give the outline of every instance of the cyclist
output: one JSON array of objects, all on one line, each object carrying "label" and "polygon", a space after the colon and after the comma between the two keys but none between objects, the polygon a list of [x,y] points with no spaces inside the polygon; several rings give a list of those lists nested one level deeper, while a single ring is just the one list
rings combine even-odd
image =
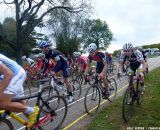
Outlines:
[{"label": "cyclist", "polygon": [[31,127],[34,123],[37,117],[38,111],[39,113],[39,108],[37,107],[30,107],[26,105],[24,101],[18,102],[12,102],[13,97],[14,98],[18,98],[24,96],[24,93],[23,84],[26,78],[26,74],[24,69],[14,61],[5,56],[1,54],[0,55],[0,74],[1,74],[5,77],[1,80],[0,85],[0,109],[5,110],[11,111],[14,112],[22,112],[27,116],[29,120],[29,125],[27,126]]},{"label": "cyclist", "polygon": [[50,43],[46,41],[41,41],[43,42],[40,42],[38,46],[42,49],[42,51],[45,55],[45,63],[42,73],[45,73],[49,65],[49,63],[50,59],[51,59],[55,60],[56,64],[55,62],[55,66],[52,71],[51,74],[54,75],[60,71],[64,72],[63,73],[63,76],[64,82],[67,86],[68,90],[69,98],[68,96],[68,101],[69,103],[73,102],[74,98],[73,100],[73,89],[71,85],[68,80],[68,67],[66,58],[64,58],[58,50],[53,50],[48,47],[51,45]]},{"label": "cyclist", "polygon": [[89,44],[87,48],[89,53],[88,60],[87,68],[86,69],[85,74],[89,72],[88,71],[92,61],[93,60],[97,62],[96,69],[96,73],[98,73],[100,78],[101,78],[101,81],[102,79],[104,84],[103,88],[104,92],[103,90],[102,97],[105,99],[107,99],[109,96],[110,95],[108,89],[108,83],[106,79],[107,73],[108,60],[103,52],[99,52],[97,49],[97,47],[95,43],[90,43],[92,44]]},{"label": "cyclist", "polygon": [[74,61],[76,65],[79,69],[80,72],[84,73],[86,69],[87,65],[87,57],[86,56],[82,56],[81,53],[82,52],[74,52],[73,55],[75,59],[75,61]]},{"label": "cyclist", "polygon": [[107,63],[111,65],[112,63],[112,54],[111,54],[107,52],[105,52],[106,57],[108,57],[108,62],[110,63]]},{"label": "cyclist", "polygon": [[136,69],[139,73],[141,77],[141,79],[140,83],[142,87],[142,93],[143,93],[145,89],[144,88],[144,73],[143,73],[146,69],[146,65],[142,54],[138,49],[134,48],[132,44],[131,43],[128,43],[124,44],[123,48],[123,52],[120,57],[120,60],[118,68],[118,78],[122,72],[123,64],[124,64],[124,60],[127,59],[129,62],[129,67],[130,67],[128,71],[129,76],[130,75],[134,75],[136,71]]},{"label": "cyclist", "polygon": [[22,56],[22,58],[21,59],[26,62],[27,62],[28,65],[32,68],[35,64],[34,60],[30,59],[32,58],[27,58],[26,56]]}]

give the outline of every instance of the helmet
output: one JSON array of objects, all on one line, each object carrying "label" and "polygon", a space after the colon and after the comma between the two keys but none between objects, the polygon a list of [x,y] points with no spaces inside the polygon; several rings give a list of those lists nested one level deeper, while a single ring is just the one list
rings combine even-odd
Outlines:
[{"label": "helmet", "polygon": [[88,52],[92,52],[96,51],[97,47],[95,43],[90,43],[92,44],[89,44],[87,48],[88,50]]},{"label": "helmet", "polygon": [[39,58],[43,58],[45,55],[43,53],[39,53],[38,56]]},{"label": "helmet", "polygon": [[80,52],[74,52],[73,55],[74,57],[78,57],[82,55],[81,54]]},{"label": "helmet", "polygon": [[45,47],[49,47],[50,45],[51,44],[47,41],[42,41],[38,43],[38,46],[41,48]]},{"label": "helmet", "polygon": [[123,45],[123,50],[128,50],[133,48],[133,45],[131,43],[127,43]]},{"label": "helmet", "polygon": [[22,60],[25,60],[26,58],[25,54],[24,56],[21,57]]}]

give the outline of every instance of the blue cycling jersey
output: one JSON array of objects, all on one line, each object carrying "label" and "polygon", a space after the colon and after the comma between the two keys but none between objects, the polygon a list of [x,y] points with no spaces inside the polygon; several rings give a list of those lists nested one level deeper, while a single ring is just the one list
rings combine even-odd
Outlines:
[{"label": "blue cycling jersey", "polygon": [[18,63],[10,59],[2,54],[0,54],[0,64],[3,64],[7,66],[13,73],[15,75],[20,71],[21,67]]},{"label": "blue cycling jersey", "polygon": [[68,76],[68,74],[67,70],[68,72],[67,68],[68,70],[67,59],[66,59],[60,54],[62,53],[56,50],[52,50],[50,49],[48,53],[45,54],[45,64],[44,73],[46,71],[48,66],[49,66],[49,60],[50,58],[56,61],[56,64],[54,68],[53,69],[54,72],[60,72],[58,71],[63,70],[64,73],[63,76],[66,77]]}]

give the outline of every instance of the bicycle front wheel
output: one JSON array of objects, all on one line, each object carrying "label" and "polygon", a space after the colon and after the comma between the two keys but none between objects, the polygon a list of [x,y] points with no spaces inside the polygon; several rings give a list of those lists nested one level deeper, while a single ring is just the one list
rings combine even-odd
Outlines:
[{"label": "bicycle front wheel", "polygon": [[9,120],[4,118],[0,118],[0,129],[3,130],[14,130],[14,128],[12,124]]},{"label": "bicycle front wheel", "polygon": [[53,96],[46,100],[46,102],[42,105],[40,110],[44,110],[44,109],[48,111],[47,113],[40,112],[40,117],[42,117],[42,118],[48,115],[49,113],[51,117],[51,119],[49,118],[47,119],[50,119],[43,124],[42,125],[41,127],[45,130],[48,129],[52,130],[56,130],[60,128],[66,117],[68,108],[67,106],[67,102],[66,101],[62,96],[56,95],[57,96]]},{"label": "bicycle front wheel", "polygon": [[117,91],[117,84],[115,79],[114,78],[110,78],[109,80],[108,78],[108,83],[109,87],[108,85],[109,88],[108,89],[111,96],[109,97],[110,101],[114,101],[116,99]]},{"label": "bicycle front wheel", "polygon": [[73,95],[75,100],[78,100],[80,98],[81,94],[81,85],[82,85],[79,80],[76,79],[71,81],[71,85],[73,86]]},{"label": "bicycle front wheel", "polygon": [[91,86],[90,86],[86,92],[84,102],[85,109],[86,111],[89,115],[93,115],[98,111],[100,104],[101,99],[100,92],[100,91],[98,87],[99,86],[93,85]]},{"label": "bicycle front wheel", "polygon": [[133,115],[133,107],[132,94],[133,96],[131,89],[127,88],[124,95],[122,109],[122,115],[125,122],[128,122],[131,118]]},{"label": "bicycle front wheel", "polygon": [[[59,92],[51,86],[50,86],[43,88],[43,89],[41,93],[41,96],[44,102],[45,101],[46,102],[49,98],[55,95],[59,95]],[[47,113],[48,111],[49,110],[44,108],[46,107],[43,107],[42,110],[44,113]],[[41,104],[42,104],[42,102],[40,102]],[[40,105],[40,107],[41,106],[43,105]],[[58,106],[57,105],[57,107],[58,107]]]}]

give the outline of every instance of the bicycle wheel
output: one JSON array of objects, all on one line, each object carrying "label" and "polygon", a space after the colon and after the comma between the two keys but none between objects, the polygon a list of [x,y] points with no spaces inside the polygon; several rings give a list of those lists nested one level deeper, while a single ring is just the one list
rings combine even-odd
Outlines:
[{"label": "bicycle wheel", "polygon": [[[59,95],[59,92],[51,86],[50,86],[43,88],[43,89],[41,93],[41,96],[44,102],[45,101],[46,102],[49,98],[55,95]],[[45,108],[44,106],[42,109],[42,112],[46,113],[49,111],[45,109]],[[42,102],[40,102],[40,106],[42,106]],[[58,106],[57,107],[58,109]]]},{"label": "bicycle wheel", "polygon": [[85,95],[84,104],[86,112],[90,115],[94,115],[98,110],[100,105],[101,98],[100,93],[100,91],[97,85],[94,85],[90,86],[87,90]]},{"label": "bicycle wheel", "polygon": [[131,118],[133,115],[133,104],[132,95],[133,95],[131,90],[128,88],[127,88],[124,95],[122,107],[122,115],[125,122],[128,122]]},{"label": "bicycle wheel", "polygon": [[14,128],[12,124],[9,120],[4,118],[0,118],[0,129],[3,130],[14,130]]},{"label": "bicycle wheel", "polygon": [[81,94],[81,85],[83,84],[80,84],[80,81],[76,79],[74,81],[74,78],[71,82],[71,84],[73,87],[73,95],[75,100],[78,100],[80,98]]},{"label": "bicycle wheel", "polygon": [[[48,99],[41,107],[40,110],[43,110],[44,109],[48,111],[48,112],[44,114],[44,113],[40,111],[40,117],[42,118],[49,115],[51,117],[47,117],[48,119],[45,123],[40,126],[45,130],[49,129],[51,130],[55,130],[59,129],[62,124],[64,121],[66,117],[68,108],[67,106],[67,102],[66,101],[62,96],[56,95],[57,96],[53,96]],[[57,107],[58,105],[58,109]]]},{"label": "bicycle wheel", "polygon": [[109,88],[108,89],[111,96],[109,97],[110,101],[114,101],[116,99],[117,91],[117,84],[115,79],[114,78],[110,78],[109,80],[108,78],[108,83],[109,87],[108,85]]}]

